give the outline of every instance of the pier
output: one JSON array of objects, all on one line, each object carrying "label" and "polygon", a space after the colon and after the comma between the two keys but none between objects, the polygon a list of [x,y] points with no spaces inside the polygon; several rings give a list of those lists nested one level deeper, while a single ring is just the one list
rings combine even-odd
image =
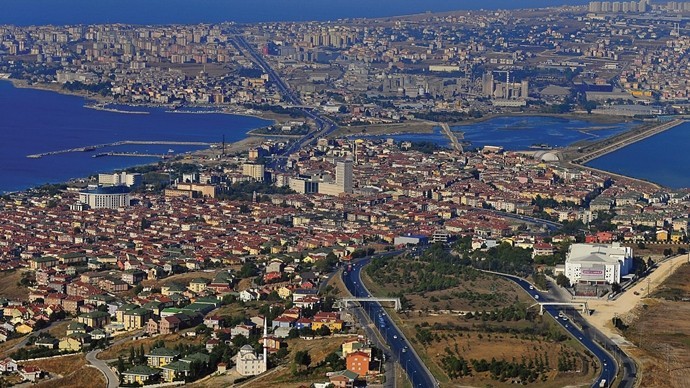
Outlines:
[{"label": "pier", "polygon": [[583,149],[584,155],[578,157],[572,160],[573,163],[582,165],[592,160],[617,150],[634,143],[655,135],[677,126],[686,121],[678,119],[653,127],[639,131],[623,134],[617,137],[611,138],[589,146]]},{"label": "pier", "polygon": [[[76,152],[88,152],[107,147],[113,147],[127,145],[172,145],[195,146],[209,146],[213,143],[205,142],[171,141],[140,141],[126,140],[110,143],[100,144],[82,147],[52,151],[42,153],[27,155],[28,158],[41,158],[47,156]],[[145,154],[118,153],[110,152],[109,154],[124,154],[122,156],[142,156]],[[162,155],[153,155],[156,157],[162,157]]]},{"label": "pier", "polygon": [[116,156],[135,157],[141,157],[160,158],[164,159],[172,157],[172,155],[166,154],[153,154],[133,152],[104,152],[106,153],[101,153],[93,155],[92,157]]}]

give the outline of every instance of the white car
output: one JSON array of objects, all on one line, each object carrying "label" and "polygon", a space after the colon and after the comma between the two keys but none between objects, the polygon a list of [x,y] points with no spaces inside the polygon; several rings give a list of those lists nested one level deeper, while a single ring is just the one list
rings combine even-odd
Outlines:
[{"label": "white car", "polygon": [[393,338],[396,339],[399,337],[396,335],[394,335]]}]

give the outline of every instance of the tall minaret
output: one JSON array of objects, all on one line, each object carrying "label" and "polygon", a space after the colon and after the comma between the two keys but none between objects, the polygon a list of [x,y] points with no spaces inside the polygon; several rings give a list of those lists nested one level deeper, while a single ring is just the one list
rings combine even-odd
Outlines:
[{"label": "tall minaret", "polygon": [[268,370],[267,355],[267,325],[268,327],[267,321],[267,317],[265,317],[264,320],[264,325],[263,346],[263,356],[264,368],[264,372]]}]

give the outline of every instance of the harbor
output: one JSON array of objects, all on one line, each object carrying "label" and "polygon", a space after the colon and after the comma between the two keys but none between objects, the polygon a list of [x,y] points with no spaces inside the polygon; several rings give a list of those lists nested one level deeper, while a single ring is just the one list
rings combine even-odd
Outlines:
[{"label": "harbor", "polygon": [[[36,159],[54,155],[77,152],[88,152],[107,147],[111,147],[133,145],[170,145],[193,146],[211,146],[212,143],[206,142],[180,141],[144,141],[127,140],[108,143],[106,143],[88,146],[59,150],[27,155],[27,158]],[[96,154],[103,156],[134,156],[163,157],[164,155],[155,154],[125,153],[108,152],[106,153]]]}]

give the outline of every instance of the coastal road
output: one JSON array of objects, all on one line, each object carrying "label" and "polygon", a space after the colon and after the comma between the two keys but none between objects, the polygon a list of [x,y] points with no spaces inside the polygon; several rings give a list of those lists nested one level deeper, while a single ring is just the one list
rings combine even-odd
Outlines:
[{"label": "coastal road", "polygon": [[[550,315],[567,331],[592,353],[599,361],[601,369],[599,374],[591,387],[614,387],[613,381],[618,373],[619,364],[617,358],[623,367],[623,372],[621,380],[615,387],[631,388],[635,386],[636,370],[635,363],[614,343],[610,339],[594,328],[589,325],[579,313],[572,313],[571,318],[559,316],[563,307],[555,306],[545,306],[544,311]],[[490,271],[482,271],[501,276],[514,282],[530,295],[535,302],[571,302],[571,300],[563,301],[553,297],[546,293],[538,291],[535,286],[526,280],[516,276]]]},{"label": "coastal road", "polygon": [[[392,355],[398,362],[408,376],[411,382],[413,387],[425,388],[438,387],[438,383],[426,366],[421,360],[407,339],[402,332],[395,324],[380,304],[376,302],[361,302],[363,309],[374,324],[376,328],[388,344],[393,353]],[[361,281],[361,271],[364,266],[370,262],[371,258],[364,258],[352,263],[352,267],[351,271],[343,272],[343,281],[352,295],[356,297],[367,297],[371,295]]]}]

